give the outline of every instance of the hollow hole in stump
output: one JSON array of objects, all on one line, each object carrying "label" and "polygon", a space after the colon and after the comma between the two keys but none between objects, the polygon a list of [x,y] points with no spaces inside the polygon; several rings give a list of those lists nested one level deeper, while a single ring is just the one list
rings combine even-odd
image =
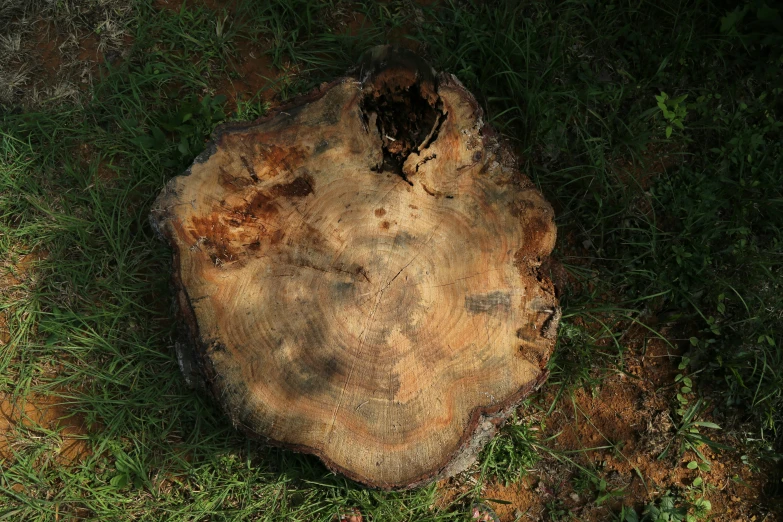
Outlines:
[{"label": "hollow hole in stump", "polygon": [[376,168],[377,172],[392,172],[402,177],[408,184],[414,185],[403,172],[403,164],[410,154],[424,149],[437,139],[438,132],[446,116],[442,109],[442,103],[439,97],[433,106],[424,96],[419,82],[406,86],[384,83],[364,96],[362,110],[366,121],[369,122],[371,113],[376,115],[375,122],[382,141],[383,153],[383,163]]}]

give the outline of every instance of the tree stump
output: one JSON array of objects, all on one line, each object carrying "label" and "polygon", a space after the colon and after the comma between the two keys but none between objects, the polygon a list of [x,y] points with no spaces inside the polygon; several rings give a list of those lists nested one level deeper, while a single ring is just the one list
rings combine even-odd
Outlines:
[{"label": "tree stump", "polygon": [[331,469],[370,486],[386,489],[410,488],[464,470],[522,399],[543,383],[560,316],[551,281],[538,271],[542,260],[552,251],[556,234],[552,208],[515,165],[514,157],[487,125],[475,98],[451,74],[438,74],[411,53],[386,47],[369,51],[356,75],[332,82],[253,123],[218,127],[207,149],[184,175],[171,180],[154,205],[150,222],[173,248],[173,279],[183,340],[178,345],[181,368],[190,382],[201,382],[237,427],[272,444],[316,455]]}]

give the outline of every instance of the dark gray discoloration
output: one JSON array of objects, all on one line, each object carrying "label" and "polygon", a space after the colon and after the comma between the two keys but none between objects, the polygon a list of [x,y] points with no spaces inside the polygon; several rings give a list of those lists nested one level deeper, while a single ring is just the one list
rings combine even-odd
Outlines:
[{"label": "dark gray discoloration", "polygon": [[341,380],[344,372],[339,360],[335,357],[328,354],[322,355],[311,353],[307,360],[312,361],[306,364],[302,361],[298,364],[280,364],[280,370],[291,394],[292,398],[304,392],[311,395],[323,394],[337,382]]},{"label": "dark gray discoloration", "polygon": [[469,314],[487,313],[491,314],[499,311],[504,312],[509,312],[511,305],[511,299],[508,292],[498,291],[485,294],[477,294],[465,297],[465,307]]},{"label": "dark gray discoloration", "polygon": [[190,388],[202,391],[206,389],[206,384],[201,374],[194,354],[190,345],[178,339],[174,344],[178,364],[181,372],[185,378],[186,383]]},{"label": "dark gray discoloration", "polygon": [[327,140],[326,139],[322,139],[316,146],[314,149],[313,154],[316,155],[320,154],[327,150],[329,148],[329,144]]},{"label": "dark gray discoloration", "polygon": [[402,247],[407,247],[408,245],[415,244],[417,238],[406,231],[402,230],[396,234],[395,239],[395,245]]},{"label": "dark gray discoloration", "polygon": [[347,282],[338,282],[333,285],[333,295],[339,298],[343,299],[347,299],[352,298],[353,294],[355,290],[354,283],[345,281]]},{"label": "dark gray discoloration", "polygon": [[[208,142],[203,151],[194,159],[193,164],[201,164],[206,162],[211,156],[217,152],[217,143],[213,140]],[[189,168],[185,175],[189,174],[190,168]]]}]

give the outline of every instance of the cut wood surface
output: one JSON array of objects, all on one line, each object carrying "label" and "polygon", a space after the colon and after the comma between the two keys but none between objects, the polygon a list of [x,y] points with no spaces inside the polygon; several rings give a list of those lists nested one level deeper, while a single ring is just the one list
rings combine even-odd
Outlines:
[{"label": "cut wood surface", "polygon": [[518,403],[544,380],[560,314],[550,281],[538,271],[542,260],[552,251],[556,233],[552,208],[516,166],[515,159],[486,124],[475,98],[450,74],[437,74],[409,52],[379,47],[366,55],[356,76],[339,79],[253,123],[219,127],[213,141],[186,174],[170,181],[153,207],[151,222],[174,249],[174,282],[183,338],[177,349],[187,379],[202,382],[237,427],[270,443],[317,455],[332,469],[363,483],[384,489],[412,487],[465,469]]}]

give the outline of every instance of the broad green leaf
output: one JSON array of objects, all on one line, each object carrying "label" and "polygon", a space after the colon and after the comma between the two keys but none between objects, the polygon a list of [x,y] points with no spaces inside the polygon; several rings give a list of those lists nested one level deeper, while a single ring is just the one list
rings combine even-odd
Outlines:
[{"label": "broad green leaf", "polygon": [[116,475],[110,480],[110,484],[116,488],[121,489],[127,485],[129,477],[125,472],[120,474]]}]

